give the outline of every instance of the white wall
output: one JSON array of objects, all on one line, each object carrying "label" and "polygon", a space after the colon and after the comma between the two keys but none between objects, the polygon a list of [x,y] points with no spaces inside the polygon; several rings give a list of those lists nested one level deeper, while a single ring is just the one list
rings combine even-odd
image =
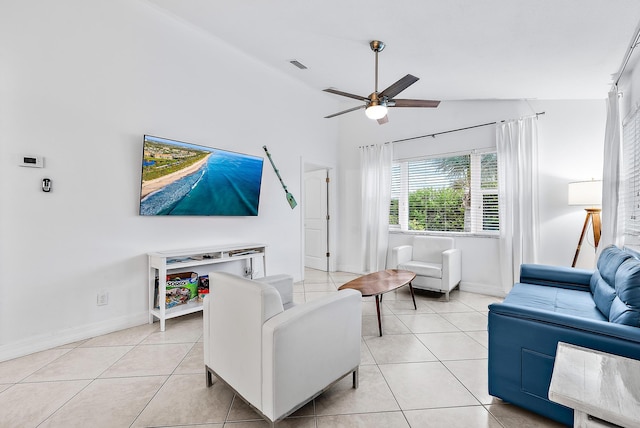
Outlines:
[{"label": "white wall", "polygon": [[[259,216],[246,218],[217,217],[171,218],[138,217],[142,138],[144,133],[263,156],[262,146],[267,144],[292,194],[300,197],[301,159],[311,159],[330,166],[336,163],[337,124],[329,123],[322,117],[335,106],[320,92],[312,91],[142,1],[114,0],[106,2],[13,0],[3,3],[0,26],[0,189],[3,195],[0,210],[0,360],[145,322],[147,318],[147,251],[242,242],[262,242],[268,245],[267,263],[270,273],[289,273],[301,280],[301,209],[291,210],[271,166],[265,161]],[[18,168],[17,157],[24,154],[45,156],[45,169]],[[99,289],[109,292],[109,305],[97,307],[95,300]],[[39,190],[42,177],[52,178],[53,190],[49,195]]]},{"label": "white wall", "polygon": [[[570,266],[573,259],[586,214],[582,207],[567,205],[567,186],[569,182],[594,179],[602,179],[602,172],[604,149],[604,135],[606,120],[606,103],[604,99],[589,101],[547,101],[531,102],[536,109],[546,110],[546,114],[539,121],[539,172],[540,236],[539,263]],[[585,237],[576,267],[591,269],[595,268],[595,250],[593,246],[593,231],[589,229],[590,236]]]},{"label": "white wall", "polygon": [[[390,111],[390,123],[381,126],[358,112],[342,117],[339,151],[341,181],[344,185],[340,197],[340,227],[341,245],[338,269],[356,272],[362,271],[362,251],[360,241],[360,182],[358,145],[376,144],[490,122],[512,119],[542,111],[547,113],[538,120],[539,138],[539,162],[540,238],[539,263],[570,266],[584,219],[584,210],[567,206],[567,184],[571,181],[601,177],[604,131],[606,116],[604,100],[586,101],[470,101],[442,102],[437,109],[398,109]],[[503,293],[496,274],[499,270],[498,239],[483,237],[456,237],[456,245],[463,250],[462,289],[498,295]],[[455,133],[394,144],[394,158],[402,158],[495,146],[494,127],[490,126]],[[588,245],[584,244],[578,266],[589,267],[593,265],[593,256],[589,252]],[[407,235],[392,233],[390,237],[390,247],[408,242]]]}]

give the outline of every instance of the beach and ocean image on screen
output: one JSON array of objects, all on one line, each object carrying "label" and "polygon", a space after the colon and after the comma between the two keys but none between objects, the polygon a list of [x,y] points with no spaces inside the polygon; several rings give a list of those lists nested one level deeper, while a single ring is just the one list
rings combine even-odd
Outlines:
[{"label": "beach and ocean image on screen", "polygon": [[144,147],[140,209],[140,215],[243,216],[257,216],[263,164],[263,159],[259,157],[184,143],[145,135]]}]

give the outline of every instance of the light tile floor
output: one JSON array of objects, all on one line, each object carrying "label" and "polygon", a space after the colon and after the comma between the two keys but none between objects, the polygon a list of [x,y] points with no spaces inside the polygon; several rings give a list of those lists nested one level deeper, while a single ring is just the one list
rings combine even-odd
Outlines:
[{"label": "light tile floor", "polygon": [[[263,420],[227,388],[218,383],[210,388],[205,388],[202,335],[202,314],[198,313],[167,321],[166,331],[160,333],[158,323],[139,326],[0,363],[0,428],[43,427],[89,427],[93,428],[144,427],[255,428],[267,426]],[[448,303],[438,293],[416,292],[417,311],[413,309],[408,287],[383,295],[383,337],[378,336],[375,302],[370,298],[363,298],[363,330],[360,387],[352,390],[350,375],[277,426],[282,427],[318,428],[349,427],[444,427],[448,428],[465,427],[557,427],[561,425],[491,397],[487,391],[487,305],[499,298],[454,290]],[[338,286],[358,276],[344,272],[329,273],[307,269],[304,281],[294,285],[294,299],[298,304],[336,292]]]}]

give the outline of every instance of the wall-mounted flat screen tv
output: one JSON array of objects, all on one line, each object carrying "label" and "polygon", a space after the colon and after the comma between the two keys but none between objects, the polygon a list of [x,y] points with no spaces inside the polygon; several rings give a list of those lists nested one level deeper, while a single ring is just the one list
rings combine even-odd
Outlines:
[{"label": "wall-mounted flat screen tv", "polygon": [[219,149],[206,147],[168,139],[145,135],[143,147],[142,174],[140,200],[140,215],[205,216],[257,216],[259,203],[263,164],[263,158]]}]

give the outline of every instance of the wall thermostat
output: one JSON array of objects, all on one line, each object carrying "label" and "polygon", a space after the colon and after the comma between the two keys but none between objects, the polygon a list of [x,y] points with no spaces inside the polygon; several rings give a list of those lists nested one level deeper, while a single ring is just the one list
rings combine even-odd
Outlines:
[{"label": "wall thermostat", "polygon": [[20,159],[19,166],[25,167],[42,168],[44,167],[44,158],[41,156],[21,156]]}]

